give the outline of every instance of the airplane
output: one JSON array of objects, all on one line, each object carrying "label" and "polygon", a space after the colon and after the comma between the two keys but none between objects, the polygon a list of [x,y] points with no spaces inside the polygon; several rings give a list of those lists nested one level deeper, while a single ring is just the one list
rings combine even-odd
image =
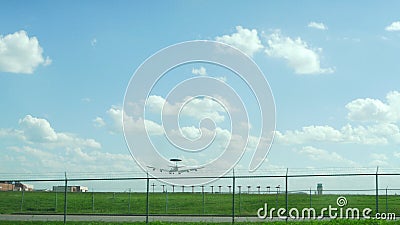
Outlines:
[{"label": "airplane", "polygon": [[[168,169],[159,168],[159,171],[162,172],[168,172],[169,174],[173,174],[177,173],[180,174],[185,172],[196,171],[205,167],[196,167],[184,169],[179,169],[184,167],[186,166],[178,166],[178,162],[181,162],[182,160],[178,158],[172,158],[168,161],[170,161],[176,164],[173,165],[168,167],[172,167]],[[151,166],[147,166],[148,168],[153,169],[153,171],[157,170],[158,168]]]}]

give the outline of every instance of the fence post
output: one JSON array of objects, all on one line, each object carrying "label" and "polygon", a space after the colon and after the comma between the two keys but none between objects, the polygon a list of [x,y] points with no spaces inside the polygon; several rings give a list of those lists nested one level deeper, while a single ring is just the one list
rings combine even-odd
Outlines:
[{"label": "fence post", "polygon": [[310,193],[309,191],[310,199],[310,208],[312,208],[312,190],[310,186]]},{"label": "fence post", "polygon": [[166,194],[166,201],[165,212],[167,215],[168,209],[168,192],[167,188],[165,192]]},{"label": "fence post", "polygon": [[55,212],[57,212],[57,196],[58,198],[57,193],[58,192],[56,189],[55,194]]},{"label": "fence post", "polygon": [[277,185],[276,196],[276,209],[278,209],[278,192],[279,194],[278,190],[278,186]]},{"label": "fence post", "polygon": [[379,165],[376,170],[376,180],[375,178],[376,184],[375,183],[376,187],[376,197],[375,195],[376,199],[375,199],[376,201],[376,213],[380,212],[379,211],[379,202],[378,204],[379,200],[379,194],[378,179],[378,175]]},{"label": "fence post", "polygon": [[238,186],[239,192],[239,217],[241,214],[241,185]]},{"label": "fence post", "polygon": [[148,171],[147,173],[147,184],[146,199],[146,224],[148,224],[149,210],[149,180]]},{"label": "fence post", "polygon": [[200,186],[202,187],[202,198],[203,212],[203,216],[205,213],[205,196],[204,189],[204,185]]},{"label": "fence post", "polygon": [[130,214],[131,206],[131,188],[129,188],[129,196],[128,209],[128,214]]},{"label": "fence post", "polygon": [[286,204],[285,202],[286,208],[286,221],[288,218],[288,214],[289,216],[288,211],[288,167],[286,171],[285,182],[285,198]]},{"label": "fence post", "polygon": [[388,212],[388,185],[386,188],[385,196],[386,194],[386,215]]},{"label": "fence post", "polygon": [[[234,187],[232,194],[232,224],[234,224],[235,218],[235,189]],[[234,168],[233,170],[233,177],[232,175],[233,181],[231,182],[233,182],[232,186],[235,187],[235,177]]]},{"label": "fence post", "polygon": [[22,192],[21,201],[20,210],[22,213],[23,208],[24,198],[24,189],[22,186]]},{"label": "fence post", "polygon": [[68,184],[67,175],[65,171],[65,177],[64,192],[64,215],[63,220],[64,224],[66,224],[67,208],[67,186]]},{"label": "fence post", "polygon": [[92,211],[94,214],[95,209],[94,204],[95,199],[94,201],[94,190],[92,186]]}]

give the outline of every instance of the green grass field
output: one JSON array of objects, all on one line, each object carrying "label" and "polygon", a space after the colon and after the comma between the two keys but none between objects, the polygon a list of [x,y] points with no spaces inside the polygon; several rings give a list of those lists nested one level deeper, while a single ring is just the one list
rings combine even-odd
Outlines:
[{"label": "green grass field", "polygon": [[[149,214],[210,215],[232,215],[232,194],[190,193],[149,193]],[[120,193],[99,192],[89,193],[67,193],[67,210],[68,214],[123,214],[142,215],[146,213],[146,193]],[[62,214],[64,209],[64,194],[52,192],[25,192],[22,196],[22,192],[0,192],[0,214],[26,213],[41,214]],[[269,208],[273,207],[278,208],[285,207],[285,194],[235,194],[235,214],[238,216],[255,216],[258,208],[264,206],[264,203],[268,203]],[[289,194],[289,208],[296,208],[300,210],[304,208],[313,207],[318,213],[321,208],[330,206],[337,207],[336,200],[339,195],[312,195],[310,201],[310,196],[305,194]],[[348,203],[347,207],[363,209],[368,207],[372,209],[375,214],[375,196],[365,195],[346,195]],[[400,216],[400,196],[390,195],[386,200],[386,196],[380,196],[379,201],[379,211],[394,213]]]}]

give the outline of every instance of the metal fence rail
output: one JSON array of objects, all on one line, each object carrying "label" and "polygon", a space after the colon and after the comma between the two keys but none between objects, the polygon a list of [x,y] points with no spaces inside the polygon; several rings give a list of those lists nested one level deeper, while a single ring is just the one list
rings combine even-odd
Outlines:
[{"label": "metal fence rail", "polygon": [[[109,215],[142,216],[145,221],[149,223],[149,217],[166,216],[174,216],[189,217],[193,216],[206,217],[230,217],[233,224],[238,217],[257,217],[257,210],[265,204],[272,208],[285,208],[285,216],[289,216],[290,209],[295,208],[300,210],[306,208],[314,208],[318,210],[330,204],[335,206],[338,196],[346,196],[348,201],[347,207],[360,208],[370,207],[373,214],[382,213],[400,215],[400,191],[399,187],[391,187],[379,188],[380,180],[388,178],[399,179],[400,173],[394,172],[381,172],[377,169],[375,173],[370,172],[350,173],[290,173],[287,169],[284,174],[230,175],[222,177],[213,183],[195,186],[179,186],[162,183],[156,178],[146,176],[93,178],[69,178],[65,172],[64,178],[3,180],[2,182],[26,182],[44,185],[49,184],[57,184],[64,187],[62,192],[58,191],[10,192],[0,192],[0,214],[52,214],[63,215],[64,224],[67,220],[69,215]],[[114,185],[126,188],[122,191],[109,188],[98,191],[91,189],[86,193],[74,193],[67,189],[70,184],[87,183],[110,187]],[[315,189],[315,180],[323,180],[331,183],[342,182],[345,188],[335,189]],[[209,177],[172,176],[163,178],[163,180],[186,179],[200,179]],[[352,182],[359,178],[365,179],[369,187],[359,188]],[[305,188],[299,188],[304,183],[311,183],[313,187]],[[279,216],[274,212],[273,217]]]}]

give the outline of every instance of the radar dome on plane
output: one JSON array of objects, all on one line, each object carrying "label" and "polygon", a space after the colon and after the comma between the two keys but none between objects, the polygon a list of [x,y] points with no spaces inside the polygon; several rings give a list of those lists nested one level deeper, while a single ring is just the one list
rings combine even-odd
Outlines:
[{"label": "radar dome on plane", "polygon": [[181,159],[177,158],[171,158],[170,161],[173,162],[178,162],[183,161]]}]

